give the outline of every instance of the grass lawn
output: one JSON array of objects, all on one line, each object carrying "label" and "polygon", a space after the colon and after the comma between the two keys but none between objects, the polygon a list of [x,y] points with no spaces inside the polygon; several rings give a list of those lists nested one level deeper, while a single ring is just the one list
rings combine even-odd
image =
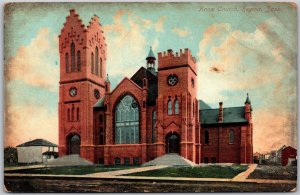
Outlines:
[{"label": "grass lawn", "polygon": [[216,165],[209,165],[211,166],[193,167],[169,167],[162,169],[148,171],[129,174],[126,176],[141,176],[162,177],[181,177],[200,178],[232,178],[238,174],[246,170],[248,166],[240,165],[224,166],[224,167]]},{"label": "grass lawn", "polygon": [[262,179],[287,180],[297,180],[297,166],[283,166],[265,165],[258,165],[256,169],[248,176],[248,179]]},{"label": "grass lawn", "polygon": [[10,173],[39,174],[45,174],[64,175],[81,175],[93,173],[102,172],[112,171],[126,169],[132,168],[136,168],[138,166],[112,166],[94,165],[89,165],[85,166],[76,166],[50,167],[44,168],[28,169],[9,171],[5,171],[5,173]]}]

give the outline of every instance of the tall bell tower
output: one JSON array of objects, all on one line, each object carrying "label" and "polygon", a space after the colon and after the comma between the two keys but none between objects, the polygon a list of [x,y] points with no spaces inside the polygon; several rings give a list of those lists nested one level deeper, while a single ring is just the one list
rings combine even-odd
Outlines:
[{"label": "tall bell tower", "polygon": [[59,156],[71,154],[77,154],[91,161],[94,159],[94,143],[93,120],[93,106],[105,93],[106,67],[106,46],[105,39],[98,16],[94,15],[91,19],[87,28],[74,10],[70,10],[70,15],[66,17],[66,20],[59,36],[60,70],[59,95]]},{"label": "tall bell tower", "polygon": [[200,141],[199,137],[200,133],[199,123],[198,102],[196,97],[197,93],[197,72],[196,61],[188,48],[175,53],[170,49],[166,52],[158,53],[158,94],[157,107],[158,112],[157,121],[157,137],[161,140],[157,140],[158,149],[157,152],[157,156],[160,156],[166,153],[178,153],[182,156],[194,162],[198,163],[200,158]]}]

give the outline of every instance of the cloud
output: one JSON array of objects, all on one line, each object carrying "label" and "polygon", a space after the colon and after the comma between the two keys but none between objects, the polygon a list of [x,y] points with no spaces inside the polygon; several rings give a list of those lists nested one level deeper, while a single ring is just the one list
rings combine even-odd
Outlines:
[{"label": "cloud", "polygon": [[147,40],[144,34],[146,30],[155,30],[159,31],[163,29],[163,23],[166,17],[160,17],[156,23],[150,20],[144,19],[130,11],[126,10],[118,10],[113,18],[113,23],[103,27],[107,41],[108,49],[107,64],[119,68],[108,68],[108,74],[119,79],[113,79],[118,83],[124,76],[131,77],[137,70],[141,66],[145,66],[145,59],[148,53],[148,48],[152,45],[154,49],[158,47],[159,41],[156,39],[151,40]]},{"label": "cloud", "polygon": [[58,45],[57,38],[53,39],[50,35],[48,28],[41,28],[38,32],[36,37],[27,45],[20,46],[17,51],[15,56],[9,59],[5,65],[5,77],[7,82],[14,80],[20,80],[24,82],[29,85],[45,88],[52,91],[57,91],[58,89],[59,70],[59,66],[54,64],[58,61],[56,56],[58,55]]},{"label": "cloud", "polygon": [[45,106],[38,106],[35,104],[29,104],[27,105],[17,106],[11,105],[7,107],[6,112],[6,119],[4,143],[5,146],[15,146],[22,143],[29,141],[33,139],[41,138],[46,139],[54,143],[58,143],[58,120],[56,112],[52,114],[47,111],[49,109]]},{"label": "cloud", "polygon": [[173,28],[172,31],[176,34],[181,37],[185,37],[189,35],[191,32],[187,29]]},{"label": "cloud", "polygon": [[160,32],[164,32],[164,22],[166,21],[167,17],[165,16],[160,16],[158,19],[157,23],[154,24],[155,28],[155,31]]},{"label": "cloud", "polygon": [[[206,29],[203,35],[203,39],[199,43],[199,51],[198,55],[199,59],[198,80],[199,86],[198,97],[211,104],[215,104],[214,100],[223,101],[228,105],[243,106],[236,104],[234,96],[241,93],[245,94],[250,91],[252,95],[252,101],[254,108],[254,150],[268,151],[272,149],[276,149],[285,144],[295,145],[297,143],[290,138],[295,136],[295,128],[294,121],[297,119],[290,113],[294,113],[297,106],[296,99],[296,81],[297,77],[296,64],[296,56],[297,54],[295,41],[297,36],[296,33],[283,33],[287,30],[284,25],[274,19],[269,19],[259,24],[253,32],[246,32],[234,29],[230,24],[224,23],[217,23],[210,26]],[[269,137],[274,137],[274,141],[266,144],[264,140]],[[245,96],[240,96],[241,101],[244,100]],[[264,106],[264,110],[260,109]]]}]

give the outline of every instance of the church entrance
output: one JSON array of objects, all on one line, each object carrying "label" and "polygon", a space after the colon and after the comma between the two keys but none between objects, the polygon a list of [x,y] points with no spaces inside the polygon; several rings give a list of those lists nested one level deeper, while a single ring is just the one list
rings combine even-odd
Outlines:
[{"label": "church entrance", "polygon": [[166,153],[179,153],[180,149],[180,139],[178,134],[176,133],[171,133],[166,136]]},{"label": "church entrance", "polygon": [[76,134],[72,134],[74,135],[69,136],[68,143],[68,154],[80,154],[80,137]]}]

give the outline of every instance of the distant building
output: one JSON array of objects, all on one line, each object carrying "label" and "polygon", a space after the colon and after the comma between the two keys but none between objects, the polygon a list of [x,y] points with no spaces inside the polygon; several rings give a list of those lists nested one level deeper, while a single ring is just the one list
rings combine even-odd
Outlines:
[{"label": "distant building", "polygon": [[46,162],[53,159],[58,157],[58,150],[57,145],[50,142],[46,140],[40,139],[37,139],[24,143],[17,146],[18,158],[18,163],[27,163],[25,164],[32,163],[39,163]]},{"label": "distant building", "polygon": [[265,155],[257,152],[253,154],[253,162],[258,164],[262,164],[262,161],[266,160],[265,159]]},{"label": "distant building", "polygon": [[297,156],[297,150],[294,148],[290,146],[288,146],[281,150],[281,165],[284,166],[290,165],[294,165],[293,162],[293,161],[296,162]]}]

